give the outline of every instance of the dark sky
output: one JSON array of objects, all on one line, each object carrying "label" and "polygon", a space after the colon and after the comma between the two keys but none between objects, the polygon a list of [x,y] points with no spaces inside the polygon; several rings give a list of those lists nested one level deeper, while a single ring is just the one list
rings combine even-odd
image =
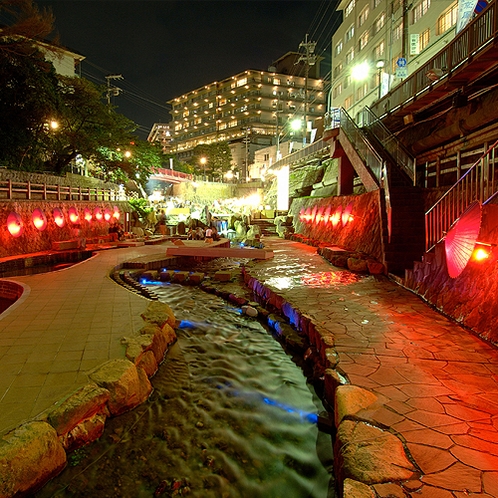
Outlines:
[{"label": "dark sky", "polygon": [[332,33],[337,26],[335,11],[336,0],[142,0],[35,0],[39,7],[50,7],[55,17],[55,27],[60,36],[61,44],[84,55],[86,59],[82,65],[82,75],[97,83],[105,84],[105,74],[123,74],[124,80],[115,82],[124,92],[113,100],[119,111],[137,123],[144,139],[154,122],[170,121],[166,101],[210,82],[220,80],[247,69],[267,70],[273,61],[290,51],[297,51],[306,34],[317,43],[317,53],[326,56],[322,68],[322,76],[330,69],[330,42]]}]

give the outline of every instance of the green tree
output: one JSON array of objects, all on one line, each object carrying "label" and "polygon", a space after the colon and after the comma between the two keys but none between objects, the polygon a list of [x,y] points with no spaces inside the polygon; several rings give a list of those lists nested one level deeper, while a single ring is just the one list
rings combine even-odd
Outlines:
[{"label": "green tree", "polygon": [[[232,158],[231,152],[227,142],[211,144],[200,144],[194,148],[192,159],[190,163],[194,169],[194,172],[199,175],[204,175],[204,171],[207,176],[211,176],[215,178],[222,179],[224,174],[230,169]],[[205,160],[204,165],[201,159]]]},{"label": "green tree", "polygon": [[19,53],[16,49],[8,50],[9,43],[3,43],[0,53],[0,162],[14,169],[36,170],[42,168],[43,161],[42,156],[50,131],[50,122],[56,118],[61,107],[60,96],[57,91],[58,81],[52,64],[48,63],[40,52],[36,51],[27,56]]}]

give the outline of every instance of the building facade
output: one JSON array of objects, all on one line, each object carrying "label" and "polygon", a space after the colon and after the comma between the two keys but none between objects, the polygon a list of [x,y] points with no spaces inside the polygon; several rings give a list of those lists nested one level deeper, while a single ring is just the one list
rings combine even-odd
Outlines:
[{"label": "building facade", "polygon": [[454,0],[417,0],[413,2],[408,0],[341,0],[337,9],[342,11],[343,22],[332,37],[332,80],[329,104],[331,108],[344,107],[353,119],[363,108],[384,95],[394,86],[428,60],[454,38],[458,14],[458,2]]},{"label": "building facade", "polygon": [[[310,140],[311,132],[305,132],[305,122],[308,122],[308,129],[315,128],[322,122],[325,111],[325,98],[322,80],[310,77],[311,72],[303,76],[296,70],[295,74],[254,70],[248,70],[218,82],[214,82],[168,101],[171,106],[172,121],[169,123],[172,135],[172,152],[177,154],[180,160],[188,160],[195,146],[208,143],[227,142],[232,146],[236,143],[243,153],[237,154],[235,167],[240,169],[243,175],[247,175],[255,150],[278,142],[294,134]],[[290,130],[290,122],[300,121],[301,131]]]}]

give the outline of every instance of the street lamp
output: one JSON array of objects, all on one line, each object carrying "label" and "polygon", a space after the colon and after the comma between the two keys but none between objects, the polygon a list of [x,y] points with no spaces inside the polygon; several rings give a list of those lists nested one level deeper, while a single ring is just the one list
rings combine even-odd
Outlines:
[{"label": "street lamp", "polygon": [[203,157],[200,158],[200,162],[203,167],[203,178],[205,182],[206,180],[206,166],[207,158],[203,156]]}]

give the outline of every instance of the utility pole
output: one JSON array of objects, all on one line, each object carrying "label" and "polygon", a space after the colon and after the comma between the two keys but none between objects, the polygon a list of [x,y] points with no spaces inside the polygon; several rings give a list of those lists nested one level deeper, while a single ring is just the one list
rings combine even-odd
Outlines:
[{"label": "utility pole", "polygon": [[245,131],[245,137],[243,140],[243,142],[245,146],[245,152],[244,167],[242,171],[242,181],[245,182],[247,181],[248,172],[249,154],[249,149],[250,139],[249,134],[251,133],[251,129],[250,127],[246,127],[242,129]]},{"label": "utility pole", "polygon": [[299,48],[304,48],[305,52],[298,60],[297,62],[305,62],[305,84],[304,107],[304,122],[305,128],[304,143],[306,143],[307,131],[308,109],[309,102],[308,89],[309,67],[315,64],[317,58],[314,53],[316,46],[316,42],[312,42],[308,40],[308,34],[306,34],[305,41],[300,43]]},{"label": "utility pole", "polygon": [[107,92],[106,90],[107,103],[110,107],[111,101],[111,96],[119,96],[119,95],[122,91],[123,90],[115,86],[111,86],[111,80],[121,80],[125,78],[120,74],[111,74],[106,76],[105,76],[107,83]]},{"label": "utility pole", "polygon": [[276,161],[280,160],[281,158],[280,145],[280,139],[279,118],[279,114],[284,111],[281,109],[280,100],[282,94],[283,93],[279,91],[277,94],[277,98],[276,119]]}]

